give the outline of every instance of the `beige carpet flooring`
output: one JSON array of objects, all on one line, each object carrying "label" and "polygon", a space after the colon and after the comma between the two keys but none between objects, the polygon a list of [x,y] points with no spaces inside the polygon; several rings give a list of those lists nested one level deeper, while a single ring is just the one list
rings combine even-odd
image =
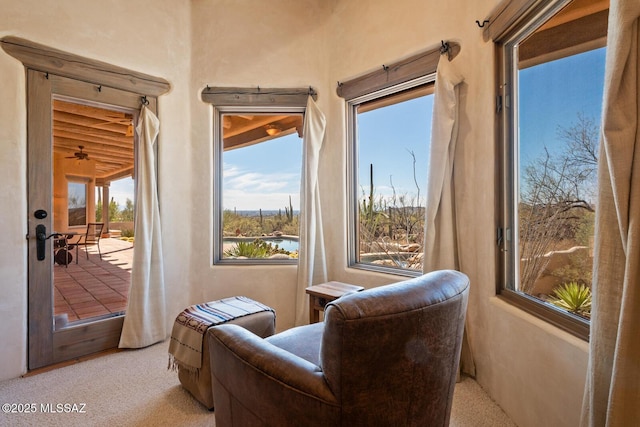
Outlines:
[{"label": "beige carpet flooring", "polygon": [[[30,376],[0,382],[0,404],[4,405],[0,417],[0,426],[215,426],[214,414],[203,407],[181,388],[176,373],[167,370],[167,355],[168,341],[144,349],[122,351]],[[515,426],[504,413],[483,391],[475,381],[466,378],[456,386],[451,421],[451,426],[488,427]],[[13,406],[8,408],[23,413],[5,412],[7,403]],[[25,413],[28,409],[36,412]]]}]

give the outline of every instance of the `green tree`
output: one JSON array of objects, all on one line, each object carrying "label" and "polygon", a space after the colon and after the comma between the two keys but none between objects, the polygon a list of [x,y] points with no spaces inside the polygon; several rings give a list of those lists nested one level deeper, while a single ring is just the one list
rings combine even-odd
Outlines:
[{"label": "green tree", "polygon": [[119,221],[121,220],[119,208],[117,203],[114,199],[113,197],[112,197],[109,203],[109,220],[112,221]]},{"label": "green tree", "polygon": [[125,208],[120,212],[121,220],[124,221],[133,221],[134,219],[134,206],[133,201],[128,198],[127,197]]}]

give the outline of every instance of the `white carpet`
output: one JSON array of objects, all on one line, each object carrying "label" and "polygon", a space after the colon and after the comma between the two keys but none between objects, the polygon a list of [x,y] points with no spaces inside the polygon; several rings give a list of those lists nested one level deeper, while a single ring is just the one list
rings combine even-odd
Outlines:
[{"label": "white carpet", "polygon": [[[31,376],[0,382],[0,404],[15,404],[12,409],[23,411],[35,408],[35,413],[5,413],[5,405],[0,413],[0,426],[211,426],[215,425],[214,413],[207,410],[180,387],[176,372],[167,371],[167,341],[141,350],[130,350],[112,354]],[[515,426],[473,380],[464,379],[456,388],[450,426],[461,427],[471,426],[476,427]]]}]

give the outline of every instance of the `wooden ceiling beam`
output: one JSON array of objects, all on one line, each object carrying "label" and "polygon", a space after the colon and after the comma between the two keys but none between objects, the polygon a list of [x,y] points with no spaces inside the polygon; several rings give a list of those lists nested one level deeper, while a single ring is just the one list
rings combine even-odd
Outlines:
[{"label": "wooden ceiling beam", "polygon": [[79,151],[79,146],[83,146],[83,151],[95,163],[96,182],[106,183],[122,178],[133,175],[134,169],[134,139],[132,135],[132,114],[55,99],[53,103],[53,149],[55,153],[67,157],[72,161],[75,153]]},{"label": "wooden ceiling beam", "polygon": [[292,133],[297,132],[300,137],[302,133],[302,116],[298,115],[293,115],[289,116],[285,116],[280,120],[271,123],[280,129],[280,133],[273,136],[268,135],[265,127],[258,127],[237,135],[230,137],[225,137],[223,141],[224,149],[225,151],[252,145],[272,139],[278,138]]},{"label": "wooden ceiling beam", "polygon": [[72,103],[59,100],[53,100],[53,107],[54,111],[58,111],[65,112],[80,116],[98,119],[103,121],[118,122],[125,120],[131,123],[132,115],[123,112],[94,107],[86,105]]},{"label": "wooden ceiling beam", "polygon": [[105,174],[101,174],[97,177],[96,182],[96,186],[103,186],[117,180],[122,179],[128,177],[132,177],[134,173],[134,166],[124,168],[117,170],[112,170]]},{"label": "wooden ceiling beam", "polygon": [[[222,116],[225,118],[229,117],[231,121],[231,127],[223,130],[224,138],[232,137],[261,127],[265,127],[273,122],[288,117],[285,115],[280,115],[276,116],[270,115],[254,115],[252,120],[247,120],[246,115],[231,114]],[[237,117],[242,117],[242,123]]]},{"label": "wooden ceiling beam", "polygon": [[99,150],[103,151],[112,152],[115,154],[122,153],[133,153],[134,149],[133,145],[117,145],[101,142],[94,142],[83,140],[83,141],[72,138],[58,136],[54,136],[54,145],[67,148],[68,149],[78,150],[78,146],[81,145],[85,147],[85,150],[90,147],[95,150]]},{"label": "wooden ceiling beam", "polygon": [[56,123],[60,126],[64,126],[83,132],[90,131],[93,129],[101,130],[113,133],[115,137],[126,135],[130,124],[122,124],[113,122],[109,122],[89,117],[85,117],[65,112],[55,111],[53,113],[54,124]]},{"label": "wooden ceiling beam", "polygon": [[[90,159],[94,159],[99,160],[103,159],[130,163],[133,162],[133,152],[124,152],[104,151],[92,149],[88,147],[84,147],[83,152],[87,154]],[[78,151],[77,147],[75,150],[64,146],[59,145],[54,147],[54,152],[60,153],[68,156],[72,156]]]},{"label": "wooden ceiling beam", "polygon": [[59,126],[54,126],[53,131],[53,138],[64,138],[79,141],[76,145],[87,145],[81,142],[91,142],[95,144],[109,144],[118,147],[127,148],[133,146],[133,137],[128,138],[122,137],[115,137],[97,136],[93,134],[77,132],[66,130]]}]

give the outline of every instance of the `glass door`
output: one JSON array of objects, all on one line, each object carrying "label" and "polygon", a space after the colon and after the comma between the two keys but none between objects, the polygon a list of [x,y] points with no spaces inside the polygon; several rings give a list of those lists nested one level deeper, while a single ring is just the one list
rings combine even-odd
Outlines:
[{"label": "glass door", "polygon": [[133,256],[134,155],[135,139],[133,131],[140,103],[139,95],[39,72],[28,70],[28,140],[29,260],[29,370],[118,346],[126,307]]}]

